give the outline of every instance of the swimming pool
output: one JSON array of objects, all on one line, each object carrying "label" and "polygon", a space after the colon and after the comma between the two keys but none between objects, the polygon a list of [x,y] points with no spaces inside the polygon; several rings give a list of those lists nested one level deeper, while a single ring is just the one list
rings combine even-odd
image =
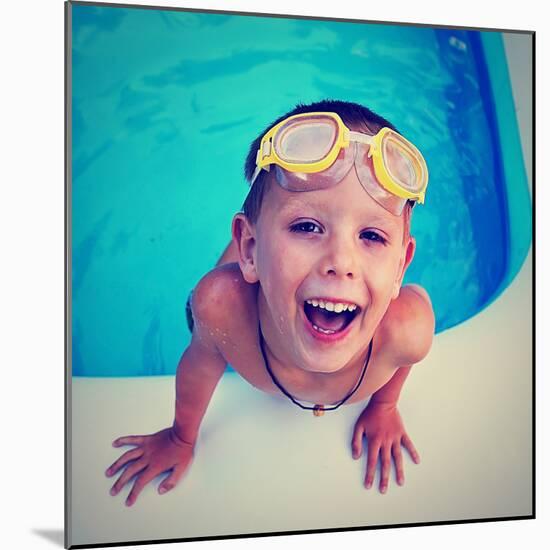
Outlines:
[{"label": "swimming pool", "polygon": [[333,98],[359,102],[388,118],[424,152],[431,173],[426,205],[415,209],[412,231],[417,240],[417,253],[404,281],[422,284],[432,296],[439,332],[467,320],[493,301],[509,284],[521,266],[530,245],[531,208],[501,35],[497,33],[319,21],[72,5],[72,374],[76,376],[136,376],[174,373],[179,358],[190,338],[185,321],[185,300],[190,289],[213,266],[229,240],[231,217],[241,206],[247,191],[242,168],[249,144],[269,122],[298,103]]}]

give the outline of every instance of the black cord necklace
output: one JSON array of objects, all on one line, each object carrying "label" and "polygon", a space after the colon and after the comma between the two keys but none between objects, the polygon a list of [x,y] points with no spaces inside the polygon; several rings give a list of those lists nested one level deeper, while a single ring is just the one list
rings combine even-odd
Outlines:
[{"label": "black cord necklace", "polygon": [[264,347],[264,341],[260,324],[259,327],[259,336],[260,346],[266,369],[270,376],[273,382],[281,391],[285,395],[295,404],[301,408],[307,410],[312,410],[315,416],[322,416],[325,411],[331,411],[337,409],[351,397],[357,390],[361,384],[367,369],[371,355],[373,343],[373,339],[371,339],[368,350],[367,358],[358,381],[354,387],[340,402],[333,406],[327,407],[321,404],[317,404],[313,406],[306,406],[298,402],[279,382],[270,368],[266,353]]}]

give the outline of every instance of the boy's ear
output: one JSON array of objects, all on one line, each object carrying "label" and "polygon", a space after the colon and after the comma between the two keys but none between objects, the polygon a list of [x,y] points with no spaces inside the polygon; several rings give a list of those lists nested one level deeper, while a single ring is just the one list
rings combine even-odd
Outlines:
[{"label": "boy's ear", "polygon": [[232,223],[232,238],[236,245],[239,255],[239,264],[244,280],[249,283],[256,283],[259,279],[256,268],[256,245],[255,228],[243,213],[237,213],[234,217]]},{"label": "boy's ear", "polygon": [[404,252],[401,258],[397,277],[394,283],[394,287],[392,295],[392,299],[396,299],[399,295],[400,290],[404,276],[404,275],[412,260],[413,259],[416,247],[416,242],[415,237],[409,236],[407,244],[404,247]]}]

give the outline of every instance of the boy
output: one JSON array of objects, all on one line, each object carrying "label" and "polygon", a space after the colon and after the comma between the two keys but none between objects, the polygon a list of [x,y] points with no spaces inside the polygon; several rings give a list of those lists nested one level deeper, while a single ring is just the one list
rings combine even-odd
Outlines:
[{"label": "boy", "polygon": [[420,152],[387,121],[360,105],[339,101],[324,101],[296,108],[281,117],[252,143],[244,171],[252,186],[243,208],[232,220],[232,242],[215,269],[204,276],[193,291],[192,304],[193,325],[191,342],[177,368],[175,419],[172,426],[152,435],[119,437],[112,445],[135,445],[107,469],[108,477],[127,466],[110,491],[114,496],[136,475],[126,505],[132,505],[145,485],[163,472],[171,471],[158,487],[160,495],[176,486],[191,462],[201,420],[227,364],[258,389],[277,395],[318,416],[345,404],[370,399],[355,425],[351,445],[354,459],[361,457],[364,435],[368,442],[365,487],[371,488],[379,457],[381,464],[379,491],[386,492],[393,457],[398,484],[404,484],[402,444],[417,464],[419,456],[407,434],[396,406],[400,391],[412,365],[425,357],[431,345],[435,319],[427,293],[418,285],[401,286],[404,274],[414,255],[415,239],[409,234],[411,211],[415,201],[424,202],[428,171]]}]

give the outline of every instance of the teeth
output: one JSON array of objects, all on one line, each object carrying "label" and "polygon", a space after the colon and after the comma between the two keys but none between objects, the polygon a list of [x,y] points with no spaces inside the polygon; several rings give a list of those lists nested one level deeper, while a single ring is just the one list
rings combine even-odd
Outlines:
[{"label": "teeth", "polygon": [[328,311],[333,311],[337,313],[340,313],[347,310],[351,312],[357,309],[357,305],[353,304],[339,303],[334,303],[326,301],[313,299],[305,301],[309,304],[315,307],[319,307]]}]

